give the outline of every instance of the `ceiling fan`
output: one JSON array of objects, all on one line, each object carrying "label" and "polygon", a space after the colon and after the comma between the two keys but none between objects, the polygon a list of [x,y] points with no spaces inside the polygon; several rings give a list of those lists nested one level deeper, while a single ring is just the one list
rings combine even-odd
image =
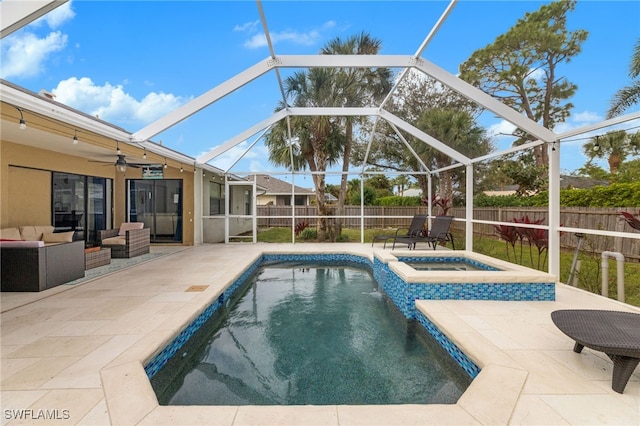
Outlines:
[{"label": "ceiling fan", "polygon": [[93,160],[89,161],[96,162],[107,163],[107,164],[116,166],[117,170],[121,172],[126,172],[127,167],[138,168],[146,164],[133,163],[126,161],[126,156],[123,154],[117,154],[117,158],[115,163]]}]

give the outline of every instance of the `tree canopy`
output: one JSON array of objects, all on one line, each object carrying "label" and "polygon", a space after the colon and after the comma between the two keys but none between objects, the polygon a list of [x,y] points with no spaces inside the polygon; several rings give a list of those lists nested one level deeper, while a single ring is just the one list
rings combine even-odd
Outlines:
[{"label": "tree canopy", "polygon": [[[495,41],[487,46],[474,52],[460,67],[460,77],[549,129],[566,120],[573,106],[568,100],[577,91],[577,86],[558,73],[559,65],[570,62],[572,58],[580,53],[582,44],[588,36],[587,31],[580,29],[573,31],[567,30],[567,14],[575,8],[576,0],[560,0],[541,6],[539,10],[527,14],[505,33],[497,37]],[[548,166],[548,156],[545,145],[539,145],[532,152],[535,159],[535,164],[538,168]],[[534,139],[519,129],[514,134],[519,137],[515,143],[520,144]],[[541,169],[541,175],[546,170]]]}]

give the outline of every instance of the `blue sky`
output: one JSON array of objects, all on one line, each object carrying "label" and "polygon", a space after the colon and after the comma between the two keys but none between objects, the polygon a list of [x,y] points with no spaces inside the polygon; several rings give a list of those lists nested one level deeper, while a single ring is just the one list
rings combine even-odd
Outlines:
[{"label": "blue sky", "polygon": [[[72,1],[3,40],[1,47],[1,77],[36,92],[43,89],[56,94],[56,100],[135,132],[180,105],[198,96],[269,56],[255,1]],[[346,37],[365,31],[382,41],[382,54],[413,55],[449,3],[438,1],[297,1],[264,1],[263,6],[276,54],[316,54],[325,43],[337,36]],[[564,131],[603,120],[614,91],[630,83],[628,68],[633,46],[640,35],[640,1],[580,1],[567,20],[569,29],[585,29],[590,32],[581,54],[559,71],[580,88],[571,101],[575,105],[570,119],[555,130]],[[197,157],[271,115],[281,97],[275,74],[271,72],[152,139],[178,151]],[[476,50],[494,41],[528,11],[536,11],[543,2],[517,1],[460,1],[422,56],[452,73]],[[260,143],[232,170],[243,171],[262,171],[275,169],[268,162],[264,147]],[[580,140],[562,145],[561,167],[568,172],[584,164]],[[484,116],[482,124],[498,132],[511,130],[498,119]],[[225,169],[242,146],[212,164]],[[508,148],[510,139],[496,137],[498,148]]]}]

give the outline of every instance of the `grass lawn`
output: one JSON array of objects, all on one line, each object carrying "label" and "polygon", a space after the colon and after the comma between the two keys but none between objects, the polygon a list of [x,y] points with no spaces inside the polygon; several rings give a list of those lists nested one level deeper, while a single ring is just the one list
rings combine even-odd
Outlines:
[{"label": "grass lawn", "polygon": [[[483,254],[529,267],[546,271],[547,261],[544,254],[540,260],[540,268],[538,268],[538,252],[535,248],[530,252],[529,247],[525,242],[520,255],[520,245],[516,245],[516,260],[510,246],[508,257],[504,241],[478,235],[474,240],[474,251]],[[577,259],[581,260],[581,269],[579,274],[575,274],[579,280],[579,287],[598,294],[601,292],[601,259],[599,254],[593,254],[582,251]],[[636,306],[640,306],[640,263],[630,262],[625,262],[624,269],[625,296],[626,303]],[[284,243],[291,243],[291,228],[270,228],[259,231],[257,239],[261,242]],[[562,250],[560,261],[560,282],[566,282],[569,277],[575,251],[566,251]],[[617,279],[616,274],[617,268],[615,260],[609,260],[609,298],[617,299]],[[344,229],[341,239],[342,242],[360,242],[360,229]],[[378,229],[365,229],[364,243],[370,243],[374,235],[384,233]],[[456,242],[456,249],[464,249],[464,238],[462,234],[457,235],[454,231],[454,238]],[[304,243],[304,240],[296,239],[296,242]]]}]

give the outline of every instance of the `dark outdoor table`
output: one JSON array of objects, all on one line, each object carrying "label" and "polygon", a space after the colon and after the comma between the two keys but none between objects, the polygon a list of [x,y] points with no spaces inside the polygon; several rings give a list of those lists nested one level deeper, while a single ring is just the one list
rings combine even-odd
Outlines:
[{"label": "dark outdoor table", "polygon": [[613,368],[612,389],[618,393],[622,393],[632,373],[640,361],[640,314],[616,311],[598,310],[559,310],[551,313],[551,317],[556,326],[568,336],[575,340],[574,352],[580,353],[585,346],[591,349],[605,353],[613,362]]}]

